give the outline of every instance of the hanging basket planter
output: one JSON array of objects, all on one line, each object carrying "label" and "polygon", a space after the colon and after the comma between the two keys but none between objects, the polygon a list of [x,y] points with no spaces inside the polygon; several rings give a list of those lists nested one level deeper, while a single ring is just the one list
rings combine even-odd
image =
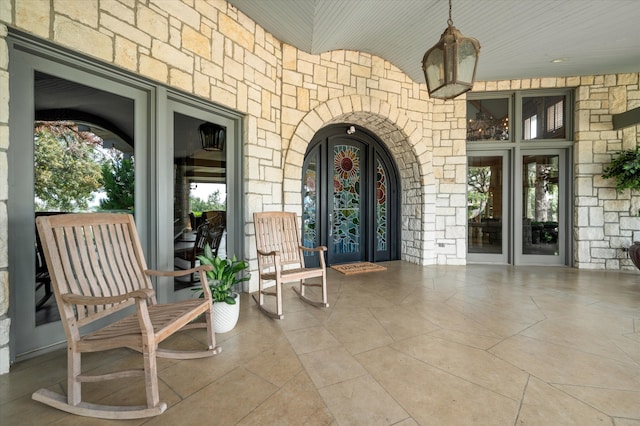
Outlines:
[{"label": "hanging basket planter", "polygon": [[615,179],[616,183],[616,189],[618,193],[623,192],[626,188],[640,192],[640,145],[634,149],[619,151],[617,156],[613,158],[609,166],[605,167],[603,171],[602,177],[606,179]]}]

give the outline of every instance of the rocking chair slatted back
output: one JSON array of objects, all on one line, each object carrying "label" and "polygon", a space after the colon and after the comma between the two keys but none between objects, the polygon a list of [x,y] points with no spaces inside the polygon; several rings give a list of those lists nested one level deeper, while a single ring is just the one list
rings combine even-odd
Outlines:
[{"label": "rocking chair slatted back", "polygon": [[[304,269],[304,257],[299,247],[300,243],[300,239],[296,215],[286,212],[267,212],[254,214],[257,246],[262,252],[268,252],[277,251],[280,257],[280,265],[284,266],[289,265],[296,265]],[[263,256],[258,254],[263,268],[275,267],[275,258],[272,256]]]},{"label": "rocking chair slatted back", "polygon": [[[143,289],[153,289],[149,277],[145,276],[146,262],[137,254],[142,252],[141,247],[134,248],[140,241],[131,237],[135,229],[132,217],[128,215],[109,215],[110,223],[105,223],[106,214],[96,214],[79,226],[74,214],[39,219],[40,223],[45,220],[50,223],[53,240],[46,233],[43,242],[44,247],[53,246],[66,249],[57,251],[61,255],[51,258],[49,254],[50,250],[44,250],[48,266],[53,270],[54,289],[57,299],[61,298],[59,292],[91,297],[106,297],[119,295]],[[133,298],[122,302],[110,303],[102,305],[77,305],[75,310],[67,302],[58,305],[65,306],[65,318],[80,327],[122,309],[134,304]],[[155,304],[155,295],[150,302]],[[65,280],[57,280],[61,275]]]}]

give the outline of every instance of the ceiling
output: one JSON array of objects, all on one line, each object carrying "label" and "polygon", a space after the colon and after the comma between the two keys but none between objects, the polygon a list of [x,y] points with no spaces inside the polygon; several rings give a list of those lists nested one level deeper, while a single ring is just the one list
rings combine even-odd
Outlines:
[{"label": "ceiling", "polygon": [[[476,38],[480,42],[481,50],[475,79],[482,81],[544,77],[640,72],[640,0],[452,0],[452,23],[463,35]],[[338,49],[354,50],[371,53],[387,60],[402,70],[416,82],[424,82],[421,64],[424,53],[437,42],[447,26],[448,4],[447,0],[227,0],[278,39],[309,53],[316,54]]]}]

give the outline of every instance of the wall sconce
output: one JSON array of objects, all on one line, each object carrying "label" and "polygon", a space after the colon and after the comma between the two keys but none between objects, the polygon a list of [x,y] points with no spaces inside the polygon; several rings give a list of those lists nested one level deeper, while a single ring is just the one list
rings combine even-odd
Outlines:
[{"label": "wall sconce", "polygon": [[209,122],[205,122],[198,127],[202,148],[207,151],[223,151],[226,139],[226,128]]},{"label": "wall sconce", "polygon": [[430,98],[451,99],[470,90],[473,85],[480,48],[480,44],[476,39],[463,36],[453,25],[451,14],[451,0],[449,0],[449,13],[448,26],[437,43],[424,54],[422,65],[428,88]]},{"label": "wall sconce", "polygon": [[347,129],[346,133],[350,135],[355,133],[356,129],[355,130],[355,126],[351,126]]}]

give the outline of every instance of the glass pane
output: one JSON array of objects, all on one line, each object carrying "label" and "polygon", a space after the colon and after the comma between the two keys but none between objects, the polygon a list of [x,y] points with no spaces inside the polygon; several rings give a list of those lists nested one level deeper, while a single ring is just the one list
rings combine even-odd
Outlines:
[{"label": "glass pane", "polygon": [[358,253],[360,245],[360,218],[361,178],[360,151],[357,147],[346,145],[335,145],[334,150],[334,169],[333,178],[334,190],[333,209],[331,231],[331,250],[336,254],[343,254]]},{"label": "glass pane", "polygon": [[[74,212],[105,211],[119,211],[133,213],[135,172],[133,142],[126,135],[131,128],[119,129],[102,116],[100,108],[116,108],[123,119],[133,123],[134,109],[132,100],[107,92],[40,72],[34,72],[35,100],[36,107],[33,138],[34,148],[34,211],[36,216]],[[59,320],[59,313],[52,292],[49,274],[39,238],[36,231],[35,264],[35,297],[36,327]],[[89,112],[77,106],[74,96],[90,99],[97,108]]]},{"label": "glass pane", "polygon": [[[310,248],[318,246],[317,223],[317,190],[318,186],[317,163],[317,156],[315,153],[308,162],[304,171],[303,190],[303,212],[302,216],[303,230],[303,245]],[[309,252],[305,252],[305,256],[309,256]]]},{"label": "glass pane", "polygon": [[475,46],[470,40],[466,39],[461,41],[458,46],[459,63],[458,66],[458,81],[464,82],[472,85],[476,63],[477,54]]},{"label": "glass pane", "polygon": [[[226,195],[225,128],[197,118],[174,112],[174,224],[174,269],[188,269],[199,264],[197,256],[203,254],[205,245],[209,245],[212,249],[214,256],[226,257]],[[174,290],[200,286],[197,273],[182,277],[176,277]]]},{"label": "glass pane", "polygon": [[385,169],[379,159],[377,160],[376,183],[376,230],[377,244],[376,242],[377,251],[383,251],[387,250],[387,243],[388,239],[387,230],[387,178]]},{"label": "glass pane", "polygon": [[468,184],[468,253],[484,253],[499,254],[503,253],[502,233],[503,211],[503,202],[502,198],[503,190],[503,156],[484,156],[480,157],[468,157],[468,174],[467,178]]},{"label": "glass pane", "polygon": [[509,99],[499,99],[467,100],[467,141],[508,141],[510,133],[509,124]]},{"label": "glass pane", "polygon": [[566,96],[560,96],[527,97],[523,98],[522,111],[522,140],[548,139],[564,139],[566,134],[565,108],[566,102]]},{"label": "glass pane", "polygon": [[559,242],[558,227],[558,210],[559,202],[558,179],[559,155],[532,155],[534,156],[523,156],[523,254],[550,255],[558,255]]}]

